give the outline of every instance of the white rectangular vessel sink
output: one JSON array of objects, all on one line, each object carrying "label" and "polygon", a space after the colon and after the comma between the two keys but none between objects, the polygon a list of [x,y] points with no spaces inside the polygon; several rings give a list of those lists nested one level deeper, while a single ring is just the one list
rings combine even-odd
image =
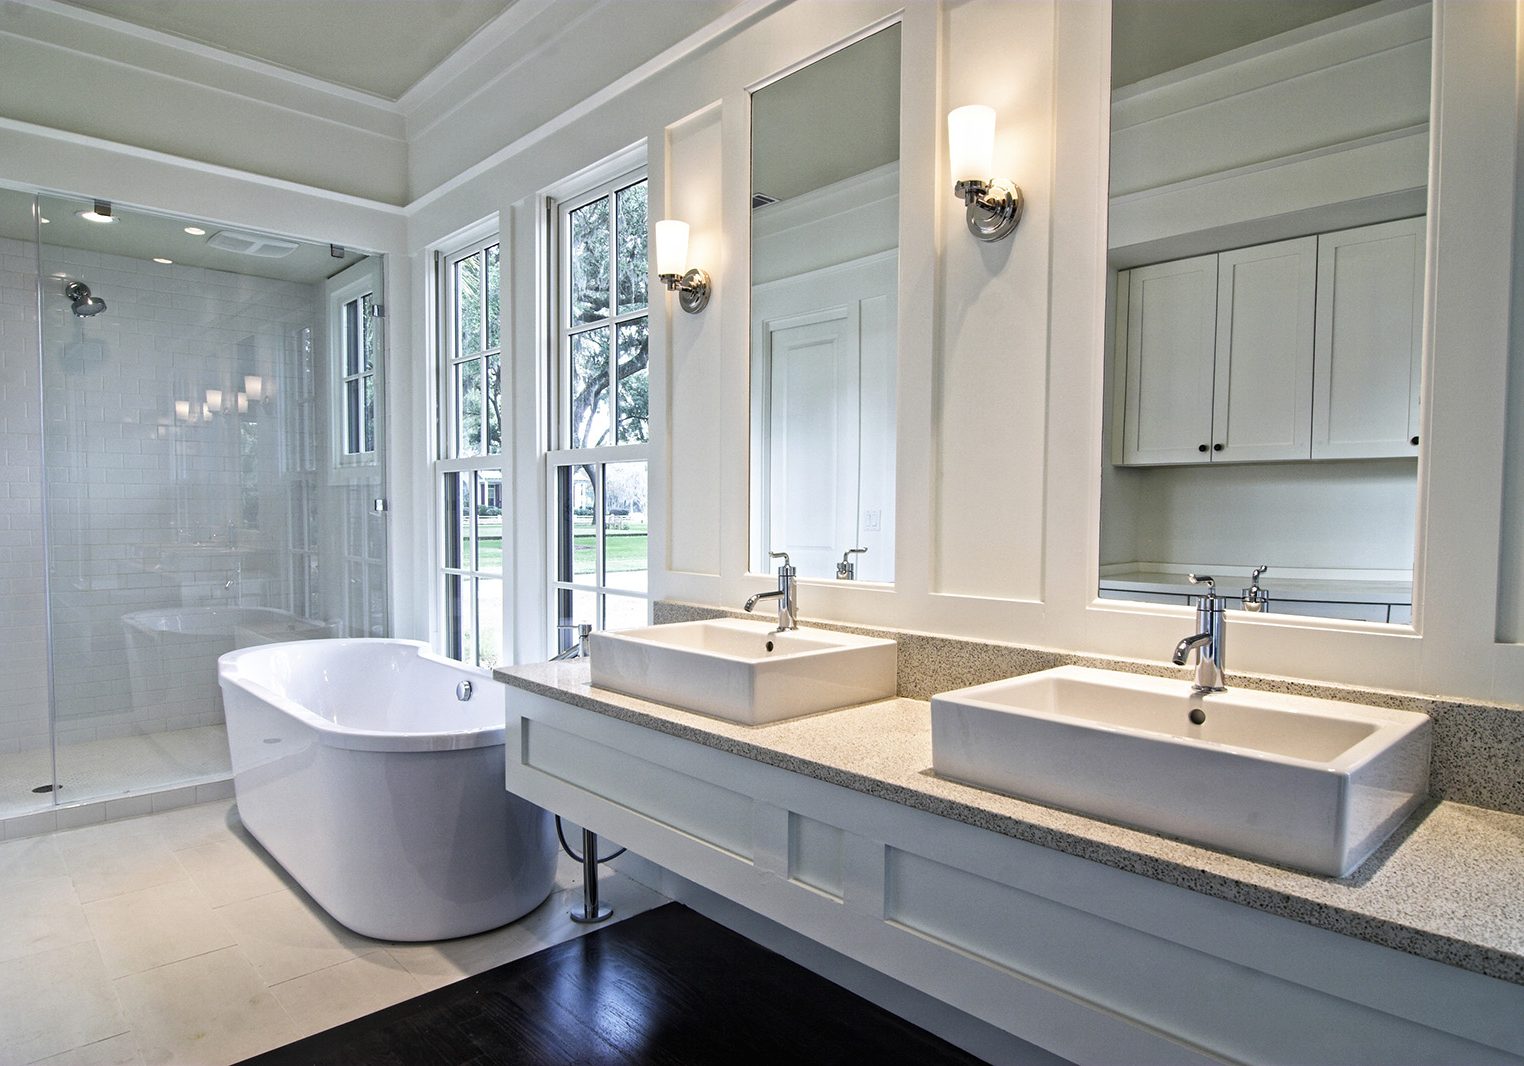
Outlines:
[{"label": "white rectangular vessel sink", "polygon": [[1197,694],[1186,681],[1068,666],[937,695],[932,699],[933,768],[940,776],[1323,875],[1346,876],[1362,863],[1425,797],[1428,780],[1431,724],[1425,715],[1328,700],[1244,690]]},{"label": "white rectangular vessel sink", "polygon": [[745,724],[755,725],[894,696],[897,689],[895,641],[807,628],[780,633],[766,623],[722,619],[669,624],[615,632],[594,632],[590,637],[592,685]]}]

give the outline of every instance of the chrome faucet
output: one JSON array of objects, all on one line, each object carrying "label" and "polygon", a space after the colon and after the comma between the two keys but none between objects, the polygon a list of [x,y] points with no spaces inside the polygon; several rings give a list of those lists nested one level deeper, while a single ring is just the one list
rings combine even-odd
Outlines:
[{"label": "chrome faucet", "polygon": [[795,599],[795,584],[796,568],[792,566],[787,552],[768,552],[771,558],[782,558],[783,562],[778,568],[778,590],[761,593],[751,596],[744,605],[745,612],[751,612],[759,601],[769,599],[777,599],[778,620],[777,633],[797,629],[797,607]]},{"label": "chrome faucet", "polygon": [[856,568],[850,557],[854,554],[862,554],[868,552],[866,547],[848,549],[844,554],[841,561],[836,567],[836,580],[855,580],[856,574]]},{"label": "chrome faucet", "polygon": [[1183,666],[1191,650],[1196,650],[1195,673],[1192,690],[1201,693],[1225,690],[1225,606],[1215,591],[1215,580],[1211,577],[1188,574],[1191,584],[1205,584],[1208,591],[1198,599],[1196,611],[1196,633],[1180,641],[1175,648],[1173,659],[1174,665]]},{"label": "chrome faucet", "polygon": [[564,623],[558,623],[557,628],[558,634],[562,631],[574,631],[577,635],[577,640],[567,648],[552,657],[552,662],[588,657],[589,651],[589,636],[593,628],[592,624],[582,623],[578,624]]},{"label": "chrome faucet", "polygon": [[1268,612],[1269,597],[1267,591],[1259,583],[1259,578],[1268,570],[1268,565],[1262,565],[1252,570],[1250,587],[1243,589],[1242,600],[1242,606],[1245,611],[1252,612]]}]

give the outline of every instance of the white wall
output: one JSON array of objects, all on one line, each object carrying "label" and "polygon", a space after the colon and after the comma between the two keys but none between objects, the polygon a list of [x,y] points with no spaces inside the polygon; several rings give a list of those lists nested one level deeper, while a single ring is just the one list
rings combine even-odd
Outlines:
[{"label": "white wall", "polygon": [[1264,563],[1275,568],[1409,570],[1414,554],[1416,484],[1412,459],[1369,461],[1247,464],[1115,469],[1118,501],[1103,495],[1103,525],[1108,537],[1100,563],[1147,562],[1174,563],[1184,570],[1226,563],[1248,566]]}]

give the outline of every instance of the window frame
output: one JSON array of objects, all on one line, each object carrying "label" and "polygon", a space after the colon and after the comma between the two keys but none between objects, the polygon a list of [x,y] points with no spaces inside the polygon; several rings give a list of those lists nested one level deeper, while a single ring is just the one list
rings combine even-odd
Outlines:
[{"label": "window frame", "polygon": [[[605,552],[606,512],[606,469],[611,463],[646,463],[649,487],[650,432],[646,441],[575,447],[571,445],[572,338],[600,327],[609,329],[609,438],[618,440],[618,331],[620,326],[645,318],[649,324],[659,287],[650,280],[648,247],[646,303],[639,309],[622,313],[618,306],[617,193],[634,185],[646,183],[649,239],[650,178],[644,162],[578,190],[576,194],[547,201],[547,230],[554,238],[549,243],[545,276],[550,278],[548,319],[551,328],[546,359],[550,362],[545,466],[546,492],[545,522],[547,559],[546,606],[552,649],[563,651],[575,641],[575,635],[561,629],[560,596],[582,593],[595,596],[595,628],[604,629],[609,597],[643,602],[646,623],[651,615],[649,540],[646,590],[641,593],[608,585]],[[571,322],[571,214],[605,196],[610,200],[609,314],[591,322]],[[595,570],[592,582],[560,579],[562,471],[582,466],[593,468]]]},{"label": "window frame", "polygon": [[[380,447],[385,438],[385,272],[379,256],[371,256],[349,267],[328,281],[324,294],[327,350],[324,360],[328,384],[329,457],[327,464],[327,478],[332,485],[369,478],[380,461]],[[377,347],[371,371],[348,376],[345,366],[347,323],[344,308],[370,295],[372,307],[379,309],[371,319]],[[349,413],[345,400],[348,380],[360,380],[363,412],[363,380],[371,378],[373,393],[373,424],[369,451],[347,452]]]},{"label": "window frame", "polygon": [[[507,325],[503,242],[496,224],[480,227],[466,240],[435,251],[432,280],[434,354],[432,371],[435,429],[430,489],[434,511],[434,541],[431,599],[436,620],[434,645],[447,657],[458,658],[469,667],[480,667],[482,583],[497,581],[502,607],[497,620],[500,664],[511,659],[512,638],[509,617],[511,538],[510,507],[512,482],[506,440]],[[461,356],[457,323],[456,264],[481,254],[483,267],[481,351]],[[473,362],[481,364],[482,419],[479,454],[459,455],[461,401],[454,386],[456,367]],[[497,474],[499,484],[502,552],[499,571],[483,570],[481,565],[477,487],[482,474]],[[470,485],[467,519],[471,527],[471,566],[449,564],[458,497],[450,499],[449,486],[452,475]],[[487,250],[497,247],[498,345],[488,345]],[[470,601],[474,611],[469,649],[465,645],[465,625],[457,625],[450,592],[452,577],[471,585]],[[498,451],[488,451],[489,356],[498,358]],[[469,650],[470,660],[460,657]]]},{"label": "window frame", "polygon": [[[442,460],[490,458],[498,465],[502,465],[504,416],[502,402],[502,384],[506,368],[504,361],[504,303],[501,280],[503,256],[500,236],[495,229],[490,233],[438,255],[438,316],[439,338],[437,366],[440,399],[438,453]],[[481,308],[481,351],[468,355],[458,353],[459,335],[456,319],[456,265],[479,254],[483,257],[483,285]],[[480,389],[482,400],[482,420],[478,454],[466,456],[458,454],[461,415],[460,398],[454,386],[454,374],[457,367],[474,362],[480,363]],[[499,280],[496,287],[499,301],[499,332],[497,346],[488,345],[487,251],[498,249]],[[487,367],[492,356],[498,359],[498,404],[499,448],[491,452],[488,436],[490,398]]]}]

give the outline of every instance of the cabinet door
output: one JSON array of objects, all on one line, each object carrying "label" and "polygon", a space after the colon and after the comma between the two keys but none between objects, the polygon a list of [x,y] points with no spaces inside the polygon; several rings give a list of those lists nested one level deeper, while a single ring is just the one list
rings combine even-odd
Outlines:
[{"label": "cabinet door", "polygon": [[1210,455],[1217,289],[1217,255],[1210,255],[1133,269],[1130,273],[1127,332],[1126,390],[1123,455],[1125,463],[1139,465],[1201,462]]},{"label": "cabinet door", "polygon": [[1312,398],[1317,267],[1317,238],[1309,237],[1225,252],[1219,255],[1212,462],[1310,459]]},{"label": "cabinet door", "polygon": [[1317,320],[1312,458],[1352,458],[1408,456],[1417,454],[1425,221],[1420,217],[1323,235],[1318,238]]}]

